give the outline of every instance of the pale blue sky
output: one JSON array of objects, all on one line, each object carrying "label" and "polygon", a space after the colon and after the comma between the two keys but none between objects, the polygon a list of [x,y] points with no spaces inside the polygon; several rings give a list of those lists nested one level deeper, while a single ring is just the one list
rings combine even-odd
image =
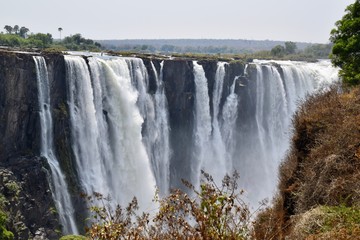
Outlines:
[{"label": "pale blue sky", "polygon": [[63,27],[62,36],[78,33],[82,33],[83,37],[97,39],[135,39],[180,38],[208,38],[225,39],[276,40],[314,42],[324,43],[328,42],[329,33],[334,26],[334,23],[342,17],[346,6],[354,2],[356,0],[216,0],[182,0],[176,1],[166,0],[50,0],[0,0],[0,31],[4,31],[3,26],[16,24],[28,27],[31,32],[50,32],[54,38],[59,38],[58,27]]}]

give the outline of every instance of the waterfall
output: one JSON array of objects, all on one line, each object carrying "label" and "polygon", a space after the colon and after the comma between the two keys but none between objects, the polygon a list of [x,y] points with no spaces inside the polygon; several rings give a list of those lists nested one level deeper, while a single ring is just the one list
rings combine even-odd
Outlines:
[{"label": "waterfall", "polygon": [[237,162],[236,165],[240,172],[242,187],[248,191],[249,200],[255,207],[258,201],[273,196],[277,183],[277,169],[287,150],[289,148],[291,135],[291,118],[300,102],[306,95],[325,88],[331,84],[338,80],[337,73],[337,69],[331,67],[330,63],[305,63],[285,61],[277,61],[274,63],[267,61],[256,61],[253,65],[256,70],[256,86],[252,94],[255,100],[255,104],[249,107],[255,108],[254,115],[255,125],[253,128],[251,123],[246,123],[247,129],[246,133],[241,133],[236,142],[240,138],[245,139],[249,144],[244,144],[242,140],[235,153],[240,156],[232,159],[233,163]]},{"label": "waterfall", "polygon": [[[203,67],[193,60],[193,69],[195,88],[194,130],[195,146],[193,154],[191,179],[195,185],[200,183],[199,172],[201,168],[211,174],[216,182],[220,183],[223,176],[235,169],[240,173],[240,186],[247,191],[246,197],[251,206],[257,206],[257,202],[265,198],[272,196],[277,184],[277,169],[289,146],[291,134],[291,119],[300,101],[307,95],[319,89],[323,89],[331,83],[337,80],[337,70],[333,68],[327,62],[315,63],[303,63],[278,61],[274,63],[267,61],[259,61],[245,66],[243,75],[234,77],[227,96],[223,89],[227,63],[218,62],[212,93],[212,116],[210,115],[208,85]],[[255,78],[251,78],[249,72],[255,70]],[[224,103],[221,105],[221,99],[225,94]],[[246,78],[245,84],[241,83]],[[240,112],[247,115],[239,115]]]},{"label": "waterfall", "polygon": [[41,155],[47,159],[51,172],[51,184],[52,196],[54,200],[56,208],[58,212],[60,221],[63,227],[63,234],[77,234],[78,232],[74,218],[74,209],[70,197],[64,175],[62,172],[54,150],[53,135],[53,127],[50,100],[50,90],[47,67],[44,57],[39,56],[32,56],[35,62],[37,79],[39,105],[40,109],[41,139]]},{"label": "waterfall", "polygon": [[[216,181],[220,181],[231,169],[230,159],[227,152],[227,148],[225,144],[224,137],[222,133],[225,126],[224,122],[219,123],[220,116],[224,116],[220,111],[220,104],[223,91],[224,80],[226,71],[224,66],[228,64],[224,62],[218,62],[215,77],[215,85],[213,91],[212,103],[213,107],[212,126],[212,134],[211,138],[212,152],[212,156],[209,160],[206,171],[212,174]],[[215,168],[212,166],[218,166]]]},{"label": "waterfall", "polygon": [[195,186],[198,186],[200,178],[199,176],[201,168],[208,172],[209,169],[207,163],[211,156],[209,153],[210,145],[210,140],[212,129],[211,123],[210,108],[209,103],[210,105],[208,90],[208,85],[204,70],[202,66],[195,61],[193,61],[193,66],[195,86],[195,127],[194,131],[195,143],[194,159],[193,161],[196,165],[192,168],[194,176],[195,176],[194,181],[196,181]]},{"label": "waterfall", "polygon": [[[232,167],[232,161],[235,147],[236,147],[235,135],[236,123],[238,115],[238,107],[239,101],[238,96],[235,92],[235,88],[238,78],[239,77],[235,77],[232,84],[230,88],[230,93],[227,97],[222,110],[222,123],[221,130],[223,141],[224,146],[226,146],[226,152],[224,152],[223,158],[225,159],[225,163],[228,167],[226,173],[231,173]],[[219,178],[224,176],[223,173]]]},{"label": "waterfall", "polygon": [[169,164],[171,153],[170,149],[169,136],[169,132],[170,130],[168,121],[168,115],[167,102],[165,93],[165,89],[163,81],[163,60],[160,65],[160,77],[152,61],[151,64],[151,68],[155,74],[156,88],[157,88],[153,99],[155,111],[153,116],[151,120],[152,124],[148,125],[148,130],[145,137],[148,141],[148,152],[150,156],[157,185],[162,196],[166,196],[169,192],[170,187],[169,185],[170,179]]},{"label": "waterfall", "polygon": [[226,71],[225,70],[226,63],[222,62],[218,62],[216,72],[212,98],[213,110],[213,117],[210,116],[210,110],[207,80],[202,66],[198,64],[194,61],[195,101],[195,136],[196,148],[193,162],[197,163],[193,171],[196,177],[196,185],[199,181],[199,175],[200,169],[212,175],[215,182],[219,184],[225,175],[231,172],[232,168],[232,155],[234,151],[235,145],[234,129],[236,128],[236,123],[238,111],[238,97],[235,91],[235,87],[238,77],[235,77],[230,89],[230,93],[226,99],[221,111],[220,106],[223,90],[224,80]]},{"label": "waterfall", "polygon": [[126,205],[135,195],[138,201],[142,211],[154,207],[151,200],[155,192],[155,182],[146,150],[142,140],[142,125],[144,121],[141,112],[147,112],[148,106],[144,103],[139,101],[147,101],[141,93],[142,89],[138,90],[131,84],[136,74],[140,74],[137,79],[139,84],[144,84],[138,64],[138,59],[134,60],[119,58],[102,59],[97,57],[88,58],[90,70],[81,56],[65,56],[69,96],[69,103],[72,132],[73,148],[79,170],[78,173],[80,182],[86,193],[91,194],[95,191],[111,196],[114,204]]},{"label": "waterfall", "polygon": [[[217,183],[228,173],[234,170],[240,171],[240,184],[247,192],[248,201],[255,207],[257,201],[273,196],[277,181],[277,169],[289,146],[291,134],[291,118],[299,103],[307,94],[326,87],[337,79],[337,70],[331,67],[329,62],[312,63],[255,61],[246,65],[244,70],[234,68],[238,65],[221,62],[217,63],[213,84],[209,84],[206,76],[211,76],[211,72],[205,73],[204,67],[194,60],[190,72],[193,76],[195,89],[189,89],[194,85],[188,84],[184,93],[178,95],[174,94],[177,89],[165,95],[165,87],[172,86],[171,79],[163,79],[169,75],[169,69],[164,69],[164,61],[159,65],[151,60],[105,56],[87,57],[87,62],[81,56],[65,56],[67,84],[72,146],[77,168],[77,174],[80,186],[88,195],[95,191],[112,196],[114,204],[126,205],[135,195],[138,199],[142,211],[158,207],[151,203],[156,185],[162,197],[169,193],[171,176],[187,178],[197,187],[200,182],[200,168],[210,173]],[[179,107],[184,113],[188,110],[193,113],[194,119],[185,119],[184,124],[193,122],[192,128],[179,128],[171,131],[171,121],[166,96],[170,98],[177,97],[176,101],[184,105]],[[186,159],[184,163],[190,164],[186,171],[177,169],[182,163],[174,162],[175,151],[192,151],[184,156],[192,156],[190,160]],[[181,139],[181,147],[176,148],[170,140]],[[184,109],[192,105],[195,109]],[[172,134],[180,134],[179,138]],[[179,121],[174,125],[183,123]]]}]

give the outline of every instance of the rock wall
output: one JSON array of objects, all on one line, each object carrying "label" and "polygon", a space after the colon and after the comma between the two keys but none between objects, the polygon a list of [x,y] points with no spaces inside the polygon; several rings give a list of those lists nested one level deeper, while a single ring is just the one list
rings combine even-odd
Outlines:
[{"label": "rock wall", "polygon": [[32,55],[28,54],[9,52],[0,52],[0,168],[0,193],[4,210],[8,213],[10,221],[8,227],[15,235],[15,239],[28,239],[35,236],[39,231],[51,238],[56,238],[57,233],[61,228],[58,222],[56,212],[52,198],[48,180],[49,174],[46,160],[39,157],[39,150],[40,146],[39,137],[40,132],[39,113],[35,66]]},{"label": "rock wall", "polygon": [[[0,140],[0,182],[4,183],[0,189],[0,193],[5,196],[7,203],[5,209],[9,211],[11,218],[9,225],[10,230],[16,232],[17,239],[27,239],[40,232],[52,239],[57,237],[56,232],[60,231],[61,227],[58,222],[50,189],[49,177],[50,172],[46,160],[40,157],[40,131],[39,112],[35,65],[31,54],[0,51]],[[169,123],[171,131],[170,140],[172,155],[169,169],[172,173],[170,183],[170,187],[182,187],[181,178],[190,179],[190,165],[193,144],[189,144],[189,139],[193,139],[195,89],[192,60],[177,59],[179,60],[163,60],[163,77],[169,112]],[[52,112],[53,116],[55,152],[65,175],[76,211],[79,229],[83,229],[86,206],[80,197],[80,190],[77,179],[77,171],[72,150],[69,114],[67,100],[66,70],[64,56],[57,54],[45,55],[49,75]],[[244,76],[244,64],[235,62],[227,65],[222,102],[224,104],[235,76]],[[160,76],[161,60],[157,59],[143,59],[149,75],[149,93],[156,93],[156,75]],[[203,60],[198,62],[203,66],[208,82],[209,95],[212,100],[217,65],[217,61]],[[17,184],[19,192],[15,192],[7,187],[9,181]],[[246,90],[236,87],[236,93]],[[211,102],[209,111],[213,111]],[[155,73],[151,63],[155,66]],[[248,80],[244,78],[244,85]]]}]

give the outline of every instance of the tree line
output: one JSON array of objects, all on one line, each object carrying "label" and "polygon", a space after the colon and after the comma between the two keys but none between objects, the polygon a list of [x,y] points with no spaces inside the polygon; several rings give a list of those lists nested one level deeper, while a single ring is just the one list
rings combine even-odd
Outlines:
[{"label": "tree line", "polygon": [[[102,48],[101,44],[96,42],[91,39],[86,39],[79,33],[66,37],[62,40],[60,36],[60,41],[54,41],[52,34],[48,33],[30,33],[29,35],[30,29],[24,26],[20,27],[17,25],[13,26],[5,25],[4,28],[7,33],[0,33],[0,46],[12,47],[29,48],[39,48],[37,49],[51,48],[59,51],[72,50],[78,51],[83,50],[97,51]],[[60,26],[58,29],[61,37],[61,32],[63,29]]]}]

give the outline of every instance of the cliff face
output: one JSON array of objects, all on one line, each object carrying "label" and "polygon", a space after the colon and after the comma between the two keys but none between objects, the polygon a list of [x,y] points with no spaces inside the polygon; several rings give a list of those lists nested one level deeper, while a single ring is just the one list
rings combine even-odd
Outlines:
[{"label": "cliff face", "polygon": [[[172,132],[170,139],[171,145],[174,146],[173,151],[173,160],[170,165],[170,169],[176,168],[183,176],[187,176],[190,171],[188,161],[191,161],[191,151],[187,143],[188,139],[192,139],[193,120],[194,98],[195,88],[194,83],[194,79],[192,71],[192,62],[186,61],[165,61],[164,64],[163,80],[165,85],[165,90],[168,101],[169,116],[171,132]],[[181,184],[178,176],[171,176],[174,182],[170,184],[179,187]],[[177,89],[177,91],[173,91],[173,89]]]},{"label": "cliff face", "polygon": [[[195,86],[193,70],[193,62],[189,60],[169,60],[164,61],[163,74],[163,79],[165,86],[165,90],[168,103],[169,117],[169,123],[171,131],[170,137],[172,152],[171,162],[170,164],[171,180],[170,187],[183,188],[184,186],[180,179],[188,180],[195,183],[197,179],[191,179],[191,161],[198,156],[193,156],[195,144],[194,138],[195,98]],[[231,85],[235,77],[239,76],[243,76],[244,82],[244,86],[249,84],[249,79],[245,80],[244,73],[244,64],[237,62],[226,65],[227,69],[224,79],[222,96],[220,102],[220,109],[224,105],[226,98],[230,92]],[[210,108],[210,114],[213,115],[213,94],[215,85],[217,66],[217,61],[204,61],[197,61],[203,67],[208,85],[209,104]],[[240,88],[237,83],[235,90],[236,94],[241,95],[245,88]]]},{"label": "cliff face", "polygon": [[39,157],[40,141],[40,128],[35,65],[31,54],[0,52],[0,167],[0,183],[1,181],[0,193],[4,198],[2,204],[11,217],[10,218],[9,229],[14,232],[16,239],[27,239],[33,236],[43,227],[48,237],[56,237],[55,229],[60,229],[57,218],[48,181],[49,174],[47,166],[46,160]]},{"label": "cliff face", "polygon": [[[50,171],[46,159],[40,158],[40,127],[37,84],[36,77],[35,64],[32,58],[32,54],[8,52],[1,51],[0,56],[0,140],[0,181],[4,183],[0,190],[7,200],[6,210],[13,216],[17,211],[20,217],[12,217],[8,227],[17,234],[17,239],[25,239],[41,232],[51,238],[56,238],[55,230],[61,230],[57,217],[50,189]],[[178,175],[171,175],[171,187],[184,187],[179,179],[190,177],[193,144],[189,144],[189,139],[193,139],[195,87],[192,60],[164,60],[163,65],[163,77],[169,112],[170,142],[172,150],[172,158],[170,164],[170,171],[175,168]],[[69,115],[67,99],[68,98],[65,61],[63,55],[51,54],[45,56],[49,80],[53,120],[55,153],[65,174],[76,211],[77,222],[82,223],[85,218],[85,205],[79,196],[80,190],[72,147]],[[244,75],[244,65],[237,63],[227,64],[227,73],[224,80],[224,90],[221,103],[223,105],[230,90],[231,84],[235,76]],[[149,93],[154,94],[156,90],[156,77],[160,77],[161,60],[153,59],[143,59],[149,75]],[[200,61],[208,80],[208,93],[211,100],[212,97],[217,67],[217,61]],[[8,189],[9,181],[17,186],[18,191]],[[236,92],[241,93],[242,89],[237,87]],[[209,111],[213,111],[211,102]],[[152,64],[155,66],[155,73]]]},{"label": "cliff face", "polygon": [[[168,125],[170,129],[168,150],[171,151],[170,163],[170,188],[182,188],[181,178],[196,183],[199,179],[196,166],[206,158],[208,168],[227,167],[240,170],[242,177],[253,191],[273,188],[279,152],[285,151],[283,145],[287,148],[287,140],[284,136],[290,114],[289,103],[295,106],[295,99],[302,96],[296,92],[299,88],[303,92],[312,90],[316,87],[311,85],[312,77],[307,75],[303,68],[266,63],[246,65],[236,61],[222,65],[212,60],[200,60],[196,62],[203,67],[207,83],[207,95],[203,105],[206,110],[205,123],[212,126],[206,128],[205,136],[214,138],[216,131],[222,131],[221,141],[203,141],[202,146],[195,142],[197,131],[196,117],[201,113],[195,109],[197,92],[194,76],[194,62],[190,59],[163,59],[143,58],[144,65],[136,65],[137,59],[120,60],[132,64],[132,73],[145,74],[141,78],[148,87],[147,92],[153,98],[158,86],[157,79],[162,75],[168,107],[163,111],[169,114]],[[51,172],[46,159],[40,157],[41,133],[35,64],[31,54],[1,51],[0,56],[0,140],[0,192],[6,199],[5,209],[11,216],[10,229],[16,233],[18,239],[27,239],[37,234],[44,235],[52,239],[57,237],[56,232],[61,230],[51,192]],[[339,153],[326,152],[322,155],[312,150],[320,141],[327,142],[329,137],[318,138],[320,134],[330,129],[340,129],[336,124],[320,121],[320,115],[332,116],[335,112],[339,123],[349,123],[343,128],[351,130],[348,134],[359,136],[357,125],[351,125],[341,108],[344,98],[330,100],[338,108],[331,108],[331,104],[325,108],[318,101],[311,110],[320,110],[309,117],[307,108],[301,109],[304,116],[297,118],[293,148],[288,161],[283,164],[281,176],[280,195],[276,206],[279,210],[275,218],[281,226],[276,232],[286,235],[282,229],[293,215],[300,214],[319,203],[328,204],[337,197],[336,191],[351,204],[359,200],[355,197],[347,198],[348,195],[356,195],[347,184],[346,190],[341,188],[342,179],[338,179],[331,191],[326,192],[309,184],[312,181],[323,185],[331,181],[332,172],[341,168],[330,163],[340,163],[343,159],[341,149],[347,141],[332,142],[325,149],[332,149],[334,145],[339,146]],[[81,169],[77,168],[74,151],[76,140],[85,138],[73,139],[76,134],[69,115],[83,108],[78,106],[71,108],[69,88],[66,76],[67,66],[63,55],[55,54],[42,55],[46,60],[49,84],[54,146],[54,152],[65,176],[72,202],[76,210],[75,217],[79,229],[83,229],[84,220],[86,216],[86,206],[80,197]],[[99,117],[94,115],[94,108],[86,109],[87,104],[84,108],[93,114],[95,129],[98,122],[109,121],[105,108],[98,108]],[[91,146],[85,141],[82,151],[86,153],[89,147],[97,148],[100,141],[110,145],[111,141],[104,141],[99,135],[92,135],[95,143]],[[148,131],[146,118],[151,119],[155,115],[154,111],[143,115],[144,124],[136,128],[143,133],[153,133]],[[355,144],[347,144],[352,146],[350,162],[356,166],[359,155],[359,146]],[[89,90],[81,93],[89,97],[88,105],[93,104],[93,93],[95,78],[88,81]],[[92,58],[75,56],[76,59],[88,64],[81,72],[96,75],[90,71]],[[218,67],[225,67],[222,90],[216,86]],[[320,173],[324,162],[309,160],[313,156],[326,162],[328,177],[324,178]],[[215,88],[222,92],[219,102],[213,107],[213,97]],[[104,171],[104,178],[112,169],[112,158],[106,158],[110,163]],[[217,120],[222,128],[214,127],[214,113],[217,106]],[[107,102],[106,98],[112,94],[105,94],[98,98],[98,102]],[[197,157],[200,147],[203,152],[207,151],[207,155]],[[358,111],[348,105],[344,105],[346,110]],[[73,77],[74,81],[86,81],[81,77]],[[303,86],[297,85],[299,81],[309,81]],[[216,162],[218,157],[227,162]],[[260,191],[257,197],[267,194]],[[120,102],[113,102],[115,109]],[[118,121],[124,115],[111,121]],[[357,174],[353,179],[359,182]],[[140,167],[132,162],[134,168]],[[360,122],[358,118],[351,122]],[[97,176],[91,176],[90,182]],[[99,81],[107,80],[99,77]],[[358,104],[357,99],[352,105]],[[328,76],[317,73],[322,77]],[[112,84],[105,87],[112,88]],[[224,173],[223,168],[218,171]],[[275,224],[275,229],[280,226]],[[127,112],[127,116],[133,116]],[[125,128],[131,128],[125,124]]]},{"label": "cliff face", "polygon": [[8,159],[14,156],[25,155],[29,154],[36,155],[39,151],[39,132],[38,115],[36,78],[35,67],[32,56],[27,54],[7,53],[0,52],[0,113],[1,119],[0,130],[0,134],[3,140],[0,144],[0,159]]},{"label": "cliff face", "polygon": [[359,225],[360,183],[360,88],[340,94],[337,89],[308,98],[297,113],[293,121],[294,125],[294,133],[291,150],[280,168],[279,193],[274,202],[273,207],[262,213],[258,219],[259,226],[255,228],[258,235],[257,239],[267,239],[270,235],[277,239],[359,239]]}]

